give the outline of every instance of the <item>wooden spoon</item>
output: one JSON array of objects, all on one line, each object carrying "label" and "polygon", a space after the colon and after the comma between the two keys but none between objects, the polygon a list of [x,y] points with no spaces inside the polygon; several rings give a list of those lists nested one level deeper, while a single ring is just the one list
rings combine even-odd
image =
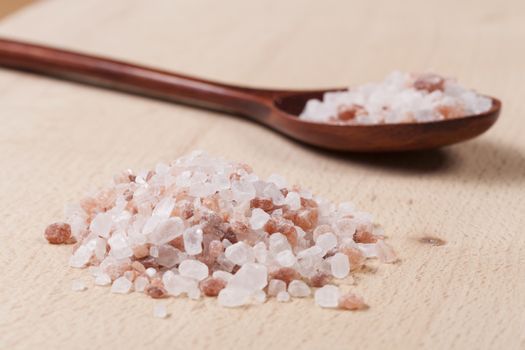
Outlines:
[{"label": "wooden spoon", "polygon": [[448,145],[469,139],[481,134],[491,127],[497,119],[501,108],[501,102],[494,98],[492,108],[487,112],[473,116],[434,122],[401,124],[359,125],[337,125],[305,121],[298,118],[307,100],[314,98],[320,99],[326,91],[345,90],[339,89],[304,91],[257,89],[229,85],[190,77],[165,71],[109,59],[38,45],[3,39],[0,39],[0,65],[15,69],[34,72],[60,78],[122,91],[191,105],[247,117],[290,137],[308,144],[327,149],[343,151],[376,152],[429,149]]}]

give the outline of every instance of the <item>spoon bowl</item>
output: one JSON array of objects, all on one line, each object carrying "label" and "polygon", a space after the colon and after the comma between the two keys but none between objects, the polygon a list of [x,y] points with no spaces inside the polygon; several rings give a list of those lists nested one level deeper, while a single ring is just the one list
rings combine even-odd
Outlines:
[{"label": "spoon bowl", "polygon": [[180,74],[101,57],[44,46],[0,38],[0,65],[9,68],[41,74],[58,78],[149,97],[165,100],[242,116],[253,120],[292,138],[307,144],[326,149],[351,152],[388,152],[430,149],[453,144],[478,136],[490,128],[496,121],[501,109],[501,101],[492,97],[492,106],[489,111],[473,116],[431,122],[417,123],[363,125],[343,125],[306,121],[298,118],[308,100],[313,98],[321,99],[325,92],[345,89],[316,90],[302,91],[258,89],[230,85],[191,77]]}]

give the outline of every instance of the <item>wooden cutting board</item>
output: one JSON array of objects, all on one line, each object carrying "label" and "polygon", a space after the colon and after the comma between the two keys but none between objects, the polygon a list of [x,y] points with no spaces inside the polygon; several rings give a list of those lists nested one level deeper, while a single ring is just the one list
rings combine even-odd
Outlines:
[{"label": "wooden cutting board", "polygon": [[[525,71],[525,2],[518,0],[500,1],[406,0],[401,7],[391,0],[365,1],[242,1],[43,0],[0,22],[1,35],[112,56],[218,80],[256,86],[305,88],[338,86],[377,80],[393,69],[413,71],[432,70],[460,78],[461,83],[502,99],[504,106],[500,121],[490,132],[476,140],[438,151],[412,154],[358,156],[326,153],[301,146],[252,123],[209,112],[0,69],[0,265],[0,349],[40,348],[45,349],[260,349],[416,349],[525,349],[525,106],[523,102]],[[87,278],[87,271],[68,268],[69,247],[47,245],[42,236],[46,224],[61,219],[64,203],[77,200],[88,189],[105,184],[115,172],[128,167],[138,169],[175,158],[195,148],[251,164],[262,176],[276,172],[334,201],[351,200],[362,209],[375,214],[401,258],[401,263],[356,275],[355,291],[363,295],[372,308],[362,313],[327,311],[316,307],[311,299],[282,304],[274,302],[239,310],[222,309],[213,299],[195,302],[180,298],[165,300],[171,317],[162,321],[151,316],[155,301],[137,293],[126,296],[110,294],[107,288],[91,288],[81,293],[71,291],[72,278]],[[447,244],[437,247],[419,240],[426,236],[441,238]]]}]

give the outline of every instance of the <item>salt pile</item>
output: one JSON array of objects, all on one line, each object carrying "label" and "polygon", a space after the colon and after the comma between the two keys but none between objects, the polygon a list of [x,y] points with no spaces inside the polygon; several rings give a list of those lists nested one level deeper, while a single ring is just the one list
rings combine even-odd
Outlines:
[{"label": "salt pile", "polygon": [[[338,285],[372,258],[389,264],[397,260],[392,248],[385,243],[379,227],[373,224],[371,215],[356,209],[349,203],[334,204],[296,186],[288,186],[282,177],[274,175],[263,181],[246,164],[232,163],[197,151],[170,164],[158,164],[153,170],[134,173],[129,170],[115,176],[111,185],[67,207],[65,223],[51,224],[44,235],[53,244],[75,243],[69,266],[89,269],[97,286],[111,286],[111,292],[121,294],[142,292],[153,298],[185,296],[196,300],[204,296],[216,296],[221,306],[232,307],[264,303],[269,296],[283,303],[295,298],[313,297],[320,307],[356,310],[367,307],[362,298],[350,293],[343,293]],[[159,317],[166,317],[161,309],[154,312]]]},{"label": "salt pile", "polygon": [[433,74],[420,74],[399,72],[395,71],[388,75],[382,82],[365,84],[343,91],[325,93],[322,101],[312,99],[307,102],[303,111],[299,117],[307,121],[340,124],[366,124],[430,122],[476,115],[488,111],[492,105],[492,100],[473,91],[461,87],[456,81]]}]

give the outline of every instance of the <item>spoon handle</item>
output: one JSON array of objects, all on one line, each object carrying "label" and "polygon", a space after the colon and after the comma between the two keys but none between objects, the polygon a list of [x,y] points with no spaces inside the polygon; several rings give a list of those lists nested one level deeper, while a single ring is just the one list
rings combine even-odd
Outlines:
[{"label": "spoon handle", "polygon": [[247,116],[259,120],[269,113],[272,100],[272,91],[243,88],[182,75],[161,70],[115,60],[44,46],[4,39],[0,38],[0,66],[23,70],[73,81],[145,96],[182,103],[198,107]]}]

